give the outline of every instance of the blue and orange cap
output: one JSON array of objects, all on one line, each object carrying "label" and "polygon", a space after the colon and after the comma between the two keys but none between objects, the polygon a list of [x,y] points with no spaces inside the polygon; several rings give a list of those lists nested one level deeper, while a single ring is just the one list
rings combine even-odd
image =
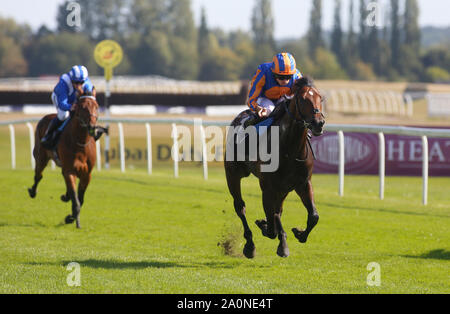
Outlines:
[{"label": "blue and orange cap", "polygon": [[273,59],[272,67],[272,71],[274,74],[283,75],[293,75],[297,72],[296,66],[296,62],[294,58],[290,53],[284,52],[276,55]]}]

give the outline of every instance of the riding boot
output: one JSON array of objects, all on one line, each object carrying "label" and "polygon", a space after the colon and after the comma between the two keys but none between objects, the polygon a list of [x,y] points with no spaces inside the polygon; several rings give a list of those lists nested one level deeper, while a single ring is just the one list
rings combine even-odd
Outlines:
[{"label": "riding boot", "polygon": [[255,114],[250,114],[249,117],[243,124],[244,129],[250,126],[255,125],[264,120],[264,118],[260,118],[259,116]]},{"label": "riding boot", "polygon": [[54,144],[58,134],[57,135],[59,126],[63,123],[56,116],[50,123],[47,130],[46,135],[41,139],[41,143],[44,148],[49,149],[53,149]]}]

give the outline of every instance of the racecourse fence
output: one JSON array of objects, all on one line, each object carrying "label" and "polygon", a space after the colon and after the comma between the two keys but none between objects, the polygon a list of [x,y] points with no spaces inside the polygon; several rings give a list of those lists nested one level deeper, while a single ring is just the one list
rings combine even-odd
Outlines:
[{"label": "racecourse fence", "polygon": [[326,108],[327,112],[347,113],[358,114],[385,114],[409,117],[413,116],[413,101],[410,95],[392,91],[380,91],[376,92],[360,90],[344,89],[332,89],[324,91],[327,96]]},{"label": "racecourse fence", "polygon": [[[331,132],[337,132],[339,141],[339,196],[344,197],[345,155],[345,133],[371,133],[378,134],[379,144],[379,196],[381,200],[384,200],[386,163],[385,156],[386,155],[385,134],[392,134],[422,137],[422,204],[428,205],[429,156],[428,137],[435,137],[450,138],[450,130],[446,129],[436,129],[401,127],[388,126],[346,125],[339,125],[331,124],[326,126],[326,131]],[[120,164],[121,172],[126,173],[125,156],[125,147],[124,124],[142,124],[146,126],[147,162],[147,169],[150,176],[153,170],[152,155],[152,145],[151,124],[167,124],[172,125],[173,153],[174,178],[179,177],[178,165],[179,161],[178,138],[178,126],[190,126],[195,125],[200,127],[202,151],[203,177],[206,181],[208,178],[208,164],[206,140],[204,126],[212,126],[225,127],[229,125],[229,121],[203,121],[199,119],[177,118],[179,119],[149,118],[129,118],[125,119],[119,118],[101,118],[100,122],[110,124],[117,124],[119,132],[119,144]],[[21,124],[25,124],[29,130],[31,168],[34,169],[35,163],[32,152],[34,145],[34,131],[32,123],[39,122],[38,117],[29,119],[6,121],[0,121],[0,126],[8,126],[10,131],[11,155],[11,168],[16,169],[15,125]],[[97,170],[102,171],[102,162],[100,150],[100,141],[97,141]],[[52,168],[55,168],[53,161]]]}]

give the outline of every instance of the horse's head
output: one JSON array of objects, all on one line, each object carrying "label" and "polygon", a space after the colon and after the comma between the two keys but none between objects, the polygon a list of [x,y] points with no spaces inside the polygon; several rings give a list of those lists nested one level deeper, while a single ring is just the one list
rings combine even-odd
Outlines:
[{"label": "horse's head", "polygon": [[304,123],[304,126],[311,130],[314,136],[319,136],[323,134],[323,128],[325,124],[324,114],[322,113],[323,109],[323,98],[319,91],[314,86],[312,81],[308,77],[304,77],[296,81],[292,89],[294,95],[293,104],[295,107],[295,118],[297,122]]},{"label": "horse's head", "polygon": [[94,96],[89,94],[85,94],[79,98],[75,109],[74,118],[78,120],[81,127],[83,128],[87,128],[90,135],[94,136],[97,125],[98,115],[98,110],[99,106]]}]

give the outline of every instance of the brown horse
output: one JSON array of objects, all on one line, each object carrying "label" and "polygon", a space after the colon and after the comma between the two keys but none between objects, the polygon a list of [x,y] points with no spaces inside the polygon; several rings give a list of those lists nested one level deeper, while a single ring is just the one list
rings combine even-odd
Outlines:
[{"label": "brown horse", "polygon": [[[277,170],[273,172],[261,172],[261,157],[256,161],[237,161],[233,158],[226,157],[225,164],[225,170],[229,190],[234,200],[234,207],[236,212],[243,224],[246,242],[243,252],[247,258],[253,258],[255,254],[255,247],[252,237],[252,233],[246,219],[246,206],[241,195],[241,178],[248,177],[252,172],[259,180],[266,219],[256,221],[257,226],[261,229],[263,236],[274,239],[278,236],[280,242],[276,253],[281,257],[289,257],[289,251],[286,240],[287,236],[281,224],[281,218],[284,200],[291,191],[296,190],[308,212],[307,230],[292,229],[295,236],[301,243],[305,243],[310,232],[318,222],[319,218],[314,201],[313,188],[311,183],[314,155],[309,140],[308,129],[315,136],[322,135],[325,122],[322,112],[322,97],[311,81],[307,78],[303,78],[296,81],[292,89],[293,97],[278,106],[270,116],[275,118],[273,125],[279,128],[269,128],[267,132],[267,138],[271,132],[279,132],[279,165]],[[241,125],[243,119],[250,115],[250,111],[244,111],[230,124],[234,127]],[[236,136],[228,132],[227,151],[232,144],[236,147]]]},{"label": "brown horse", "polygon": [[[72,201],[72,214],[67,216],[65,220],[67,225],[76,221],[77,228],[81,228],[80,221],[80,211],[84,201],[84,195],[91,179],[91,172],[94,167],[96,160],[95,132],[97,127],[98,111],[99,106],[94,96],[86,95],[79,98],[69,121],[61,134],[60,139],[54,151],[45,149],[41,144],[41,140],[45,133],[50,122],[56,115],[54,114],[45,116],[38,124],[35,135],[35,146],[33,152],[34,157],[36,161],[34,181],[34,185],[28,191],[31,198],[35,198],[37,186],[42,178],[42,173],[51,158],[61,166],[67,189],[66,194],[61,196],[61,200],[64,202]],[[78,187],[78,191],[76,191],[76,177],[80,179]]]}]

